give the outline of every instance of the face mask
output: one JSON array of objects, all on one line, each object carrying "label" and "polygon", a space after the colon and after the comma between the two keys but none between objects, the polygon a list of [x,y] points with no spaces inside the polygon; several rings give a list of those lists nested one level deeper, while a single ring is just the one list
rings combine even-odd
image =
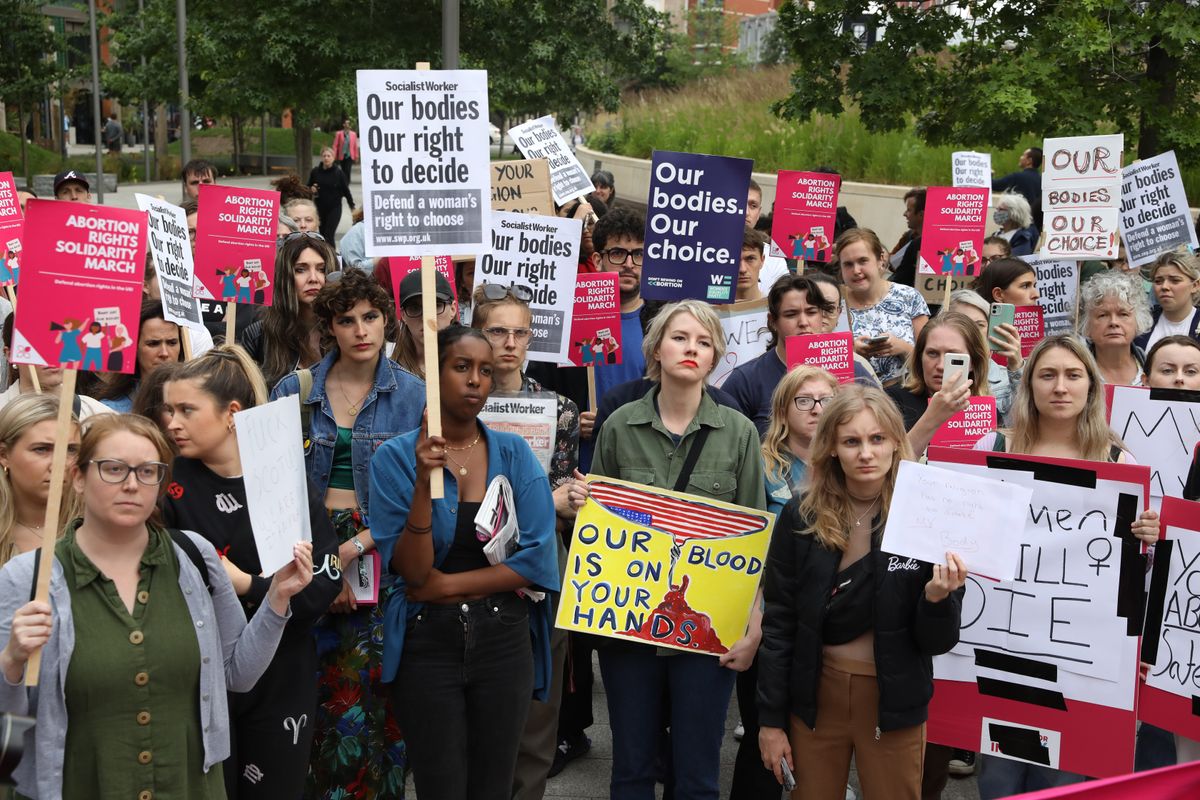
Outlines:
[{"label": "face mask", "polygon": [[1008,210],[998,209],[993,212],[993,221],[998,225],[1002,226],[1008,222],[1010,217]]}]

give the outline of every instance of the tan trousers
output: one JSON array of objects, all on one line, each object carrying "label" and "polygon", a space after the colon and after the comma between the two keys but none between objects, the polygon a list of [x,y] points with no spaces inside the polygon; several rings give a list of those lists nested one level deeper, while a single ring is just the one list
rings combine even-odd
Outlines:
[{"label": "tan trousers", "polygon": [[874,664],[826,655],[819,684],[816,729],[811,730],[795,716],[791,717],[790,740],[795,767],[796,788],[791,795],[792,800],[843,800],[853,755],[865,800],[920,800],[925,742],[925,724],[877,734],[879,694]]}]

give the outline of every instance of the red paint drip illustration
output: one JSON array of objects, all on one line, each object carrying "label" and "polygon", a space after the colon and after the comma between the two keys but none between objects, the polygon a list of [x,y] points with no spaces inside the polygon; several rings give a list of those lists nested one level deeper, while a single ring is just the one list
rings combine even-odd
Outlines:
[{"label": "red paint drip illustration", "polygon": [[679,585],[673,584],[663,599],[639,628],[624,631],[624,635],[653,643],[676,646],[714,654],[726,653],[728,649],[722,644],[707,615],[693,610],[688,603],[685,596],[691,579],[686,574]]}]

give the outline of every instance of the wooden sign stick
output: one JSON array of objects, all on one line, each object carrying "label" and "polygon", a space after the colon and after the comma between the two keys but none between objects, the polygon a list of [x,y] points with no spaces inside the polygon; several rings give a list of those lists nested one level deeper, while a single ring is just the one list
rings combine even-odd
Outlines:
[{"label": "wooden sign stick", "polygon": [[236,343],[236,326],[237,310],[238,304],[231,300],[226,302],[226,315],[225,320],[226,324],[225,335],[225,345],[231,345]]},{"label": "wooden sign stick", "polygon": [[[76,369],[63,369],[51,467],[51,479],[42,536],[34,601],[48,602],[55,547],[59,533],[59,518],[65,479],[65,472],[69,435],[77,375]],[[37,686],[40,673],[41,649],[33,653],[26,664],[25,685],[29,687]]]},{"label": "wooden sign stick", "polygon": [[[421,257],[422,314],[425,328],[423,339],[424,363],[427,409],[427,430],[429,436],[442,436],[442,429],[440,411],[440,388],[437,343],[438,329],[436,307],[436,275],[435,256],[426,255]],[[430,473],[430,499],[440,499],[444,497],[444,471],[438,470]],[[416,70],[430,70],[430,62],[417,62]]]},{"label": "wooden sign stick", "polygon": [[942,305],[943,309],[948,309],[950,302],[950,298],[952,293],[953,281],[950,275],[944,275],[945,284],[944,288]]},{"label": "wooden sign stick", "polygon": [[587,383],[589,410],[594,413],[598,411],[597,404],[595,370],[595,366],[587,366]]},{"label": "wooden sign stick", "polygon": [[179,325],[181,345],[184,359],[186,361],[192,359],[192,348],[190,332],[187,326]]},{"label": "wooden sign stick", "polygon": [[[30,378],[36,394],[41,394],[42,390],[36,367],[31,364],[26,366],[28,366]],[[11,284],[5,287],[8,298],[12,307],[12,313],[15,314],[17,306],[17,297],[13,286]]]}]

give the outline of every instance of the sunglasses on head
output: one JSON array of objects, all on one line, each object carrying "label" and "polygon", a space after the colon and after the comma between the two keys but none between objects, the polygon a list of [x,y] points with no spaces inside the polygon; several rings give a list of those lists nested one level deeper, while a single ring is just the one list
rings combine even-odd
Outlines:
[{"label": "sunglasses on head", "polygon": [[507,285],[486,283],[482,285],[482,294],[487,300],[494,301],[505,300],[509,295],[521,302],[530,303],[533,298],[533,292],[526,286],[517,284]]}]

